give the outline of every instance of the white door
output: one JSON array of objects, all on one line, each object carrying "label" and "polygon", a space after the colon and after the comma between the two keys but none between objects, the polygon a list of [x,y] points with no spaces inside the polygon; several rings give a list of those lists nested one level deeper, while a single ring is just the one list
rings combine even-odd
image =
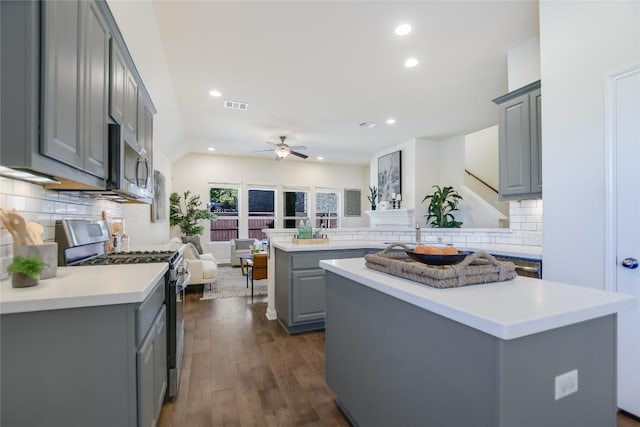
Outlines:
[{"label": "white door", "polygon": [[[640,268],[637,264],[640,260],[640,68],[636,68],[613,77],[611,87],[610,131],[609,138],[612,159],[611,190],[613,194],[611,199],[614,241],[611,248],[615,251],[615,267],[612,272],[615,291],[640,297]],[[640,309],[636,309],[619,313],[618,320],[618,407],[640,417]]]}]

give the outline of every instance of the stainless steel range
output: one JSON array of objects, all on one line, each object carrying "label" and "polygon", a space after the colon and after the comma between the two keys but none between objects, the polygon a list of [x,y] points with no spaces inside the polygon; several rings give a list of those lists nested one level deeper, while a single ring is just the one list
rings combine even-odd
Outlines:
[{"label": "stainless steel range", "polygon": [[158,250],[105,253],[105,243],[110,237],[108,228],[105,221],[92,222],[84,220],[58,220],[56,224],[55,232],[59,250],[59,265],[77,266],[150,263],[165,262],[169,264],[169,269],[165,275],[167,322],[167,347],[168,385],[167,398],[172,399],[177,396],[182,360],[184,344],[184,312],[183,305],[185,289],[189,282],[190,274],[183,256],[182,249],[176,250]]}]

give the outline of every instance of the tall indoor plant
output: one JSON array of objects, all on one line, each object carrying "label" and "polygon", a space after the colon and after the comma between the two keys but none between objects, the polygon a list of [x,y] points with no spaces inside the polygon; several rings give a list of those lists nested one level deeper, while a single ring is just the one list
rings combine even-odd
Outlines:
[{"label": "tall indoor plant", "polygon": [[170,196],[170,225],[173,226],[177,225],[185,236],[193,236],[201,234],[205,227],[198,222],[201,220],[215,219],[215,215],[212,215],[209,210],[200,199],[199,195],[192,195],[190,191],[185,191],[182,197],[175,191]]},{"label": "tall indoor plant", "polygon": [[431,194],[425,196],[422,202],[430,201],[427,210],[427,225],[436,228],[460,228],[463,223],[455,220],[453,212],[458,210],[458,205],[462,198],[452,186],[445,186],[441,188],[437,185],[434,185],[435,191]]}]

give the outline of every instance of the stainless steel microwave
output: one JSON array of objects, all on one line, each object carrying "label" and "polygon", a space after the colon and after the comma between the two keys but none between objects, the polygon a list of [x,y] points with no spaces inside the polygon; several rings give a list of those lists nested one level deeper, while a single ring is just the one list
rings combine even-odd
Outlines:
[{"label": "stainless steel microwave", "polygon": [[134,136],[124,131],[121,125],[115,124],[109,124],[109,176],[107,182],[107,190],[125,197],[149,204],[153,196],[151,184],[149,162],[146,150],[136,141]]}]

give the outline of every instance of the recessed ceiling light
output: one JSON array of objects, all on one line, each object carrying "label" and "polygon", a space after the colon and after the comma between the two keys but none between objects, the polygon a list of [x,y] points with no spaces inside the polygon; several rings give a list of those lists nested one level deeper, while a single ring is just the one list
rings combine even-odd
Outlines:
[{"label": "recessed ceiling light", "polygon": [[396,120],[394,118],[390,118],[385,122],[389,125],[392,125],[396,123]]},{"label": "recessed ceiling light", "polygon": [[317,160],[322,160],[325,158],[321,156],[319,156],[318,155]]},{"label": "recessed ceiling light", "polygon": [[395,30],[395,34],[399,36],[404,36],[409,34],[412,30],[412,29],[411,25],[407,24],[402,24],[397,26]]},{"label": "recessed ceiling light", "polygon": [[213,90],[209,92],[210,95],[214,97],[219,97],[223,94],[217,90]]},{"label": "recessed ceiling light", "polygon": [[210,147],[209,146],[208,151],[215,151],[216,149],[212,147]]},{"label": "recessed ceiling light", "polygon": [[412,68],[418,65],[419,61],[415,58],[408,58],[404,63],[405,67],[410,68]]}]

